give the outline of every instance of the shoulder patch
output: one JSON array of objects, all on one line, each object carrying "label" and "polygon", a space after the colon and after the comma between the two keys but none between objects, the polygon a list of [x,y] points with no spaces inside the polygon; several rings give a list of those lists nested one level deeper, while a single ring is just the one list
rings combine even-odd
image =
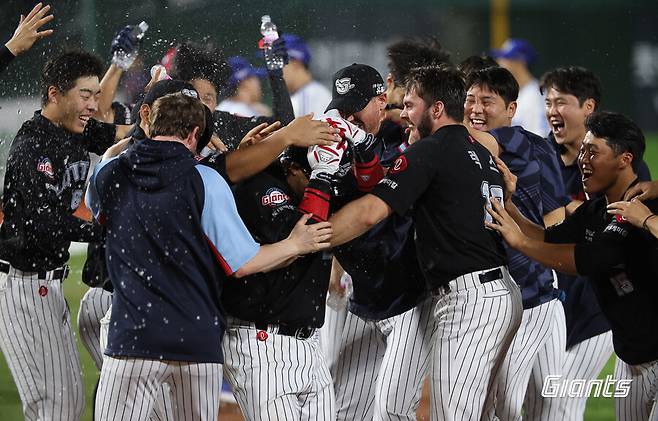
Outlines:
[{"label": "shoulder patch", "polygon": [[390,167],[389,172],[389,173],[393,174],[398,173],[404,171],[408,167],[408,163],[406,158],[404,155],[400,155],[394,162],[392,166]]},{"label": "shoulder patch", "polygon": [[40,159],[39,163],[37,165],[37,171],[42,173],[49,177],[50,178],[54,178],[54,172],[51,161],[46,157]]},{"label": "shoulder patch", "polygon": [[287,204],[291,198],[280,189],[275,187],[267,190],[267,191],[261,198],[261,205],[266,206],[274,207]]}]

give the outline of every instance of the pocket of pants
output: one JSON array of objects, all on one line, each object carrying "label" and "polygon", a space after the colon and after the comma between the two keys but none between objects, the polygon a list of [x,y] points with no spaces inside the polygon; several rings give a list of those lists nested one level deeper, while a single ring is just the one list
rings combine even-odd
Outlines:
[{"label": "pocket of pants", "polygon": [[488,292],[482,296],[484,297],[482,298],[496,298],[503,297],[509,295],[510,295],[510,291],[507,289],[499,289],[501,290],[496,290]]}]

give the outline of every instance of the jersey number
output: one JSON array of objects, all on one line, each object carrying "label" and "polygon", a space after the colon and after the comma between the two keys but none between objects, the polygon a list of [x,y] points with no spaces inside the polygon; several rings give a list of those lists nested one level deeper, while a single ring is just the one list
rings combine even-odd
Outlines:
[{"label": "jersey number", "polygon": [[483,181],[481,185],[481,191],[482,195],[485,199],[484,217],[485,221],[489,222],[493,222],[493,218],[486,210],[487,207],[491,207],[491,197],[497,198],[502,205],[504,197],[504,192],[502,187],[497,185],[489,185],[489,182]]}]

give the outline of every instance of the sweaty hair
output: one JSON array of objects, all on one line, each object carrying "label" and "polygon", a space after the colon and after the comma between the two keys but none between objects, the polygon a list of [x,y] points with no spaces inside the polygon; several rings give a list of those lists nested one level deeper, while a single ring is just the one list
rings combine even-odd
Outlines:
[{"label": "sweaty hair", "polygon": [[444,109],[447,115],[454,120],[462,122],[464,113],[464,105],[466,94],[465,86],[460,72],[453,68],[445,66],[427,66],[415,68],[411,70],[407,81],[406,89],[408,93],[413,89],[419,97],[421,97],[428,106],[435,103],[437,101],[441,101],[444,105]]},{"label": "sweaty hair", "polygon": [[151,138],[158,136],[175,136],[184,140],[195,127],[199,127],[197,138],[198,139],[204,131],[206,123],[204,105],[196,98],[191,97],[181,93],[169,94],[157,99],[153,105],[151,115],[150,134]]},{"label": "sweaty hair", "polygon": [[42,107],[48,103],[48,91],[49,87],[54,86],[63,93],[73,88],[77,79],[83,77],[91,77],[96,76],[100,79],[102,78],[104,67],[102,60],[96,55],[80,50],[76,50],[63,53],[47,61],[42,71],[41,80],[42,95],[41,97]]},{"label": "sweaty hair", "polygon": [[605,139],[607,143],[617,155],[626,152],[633,154],[632,166],[634,173],[638,173],[639,166],[645,150],[645,138],[640,128],[630,119],[623,114],[612,112],[593,112],[587,119],[585,125],[587,130],[589,131],[596,137]]},{"label": "sweaty hair", "polygon": [[471,73],[466,80],[466,85],[467,90],[474,86],[485,87],[500,96],[504,100],[506,108],[511,101],[516,101],[518,97],[519,87],[518,83],[512,74],[508,70],[501,67],[489,67]]},{"label": "sweaty hair", "polygon": [[602,98],[602,94],[601,83],[598,77],[591,71],[582,67],[574,66],[568,67],[560,67],[545,73],[540,80],[540,91],[544,96],[551,88],[555,88],[557,91],[577,97],[581,108],[586,99],[593,99],[595,102],[595,111],[599,108]]},{"label": "sweaty hair", "polygon": [[491,67],[499,67],[498,63],[491,57],[487,55],[483,54],[481,55],[473,55],[468,57],[461,62],[457,67],[458,70],[463,73],[464,77],[467,78],[473,72]]},{"label": "sweaty hair", "polygon": [[201,79],[206,80],[213,85],[218,93],[225,88],[231,75],[231,69],[219,50],[206,48],[191,42],[186,42],[178,46],[175,54],[172,69],[172,78],[187,81],[191,81],[195,79]]},{"label": "sweaty hair", "polygon": [[392,44],[387,47],[388,67],[390,73],[396,86],[404,86],[409,73],[412,68],[425,66],[445,64],[450,64],[450,53],[442,47],[440,43],[436,38],[430,37],[420,39],[416,38],[403,40]]}]

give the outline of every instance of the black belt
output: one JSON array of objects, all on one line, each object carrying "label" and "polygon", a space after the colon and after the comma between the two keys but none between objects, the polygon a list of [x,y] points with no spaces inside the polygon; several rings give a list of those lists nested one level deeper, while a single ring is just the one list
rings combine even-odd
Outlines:
[{"label": "black belt", "polygon": [[[55,269],[51,271],[41,271],[37,272],[38,279],[43,280],[47,279],[49,273],[52,273],[52,280],[59,280],[63,281],[68,275],[70,270],[68,265],[63,266],[63,267]],[[8,274],[11,268],[10,264],[5,262],[0,262],[0,273]]]},{"label": "black belt", "polygon": [[[483,284],[497,280],[503,279],[503,274],[501,268],[497,268],[487,272],[481,273],[478,276],[481,284]],[[448,284],[444,284],[437,287],[432,290],[432,295],[438,295],[442,293],[450,293],[450,288]]]},{"label": "black belt", "polygon": [[293,337],[297,339],[304,340],[309,338],[315,333],[315,328],[307,327],[303,327],[299,328],[283,325],[271,325],[256,323],[255,328],[260,330],[273,332],[275,329],[271,329],[271,327],[278,327],[275,333],[279,334]]}]

